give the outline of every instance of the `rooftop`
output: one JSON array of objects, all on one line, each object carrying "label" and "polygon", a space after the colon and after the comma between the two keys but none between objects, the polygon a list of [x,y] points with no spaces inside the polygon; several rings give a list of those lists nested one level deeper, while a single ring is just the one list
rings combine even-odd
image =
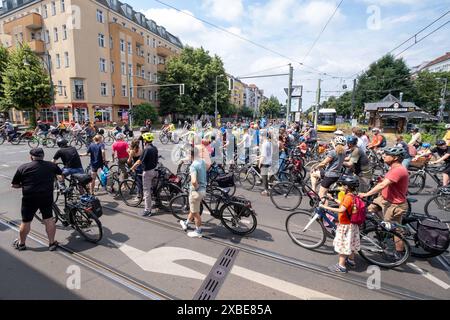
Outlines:
[{"label": "rooftop", "polygon": [[446,54],[428,63],[424,68],[427,68],[437,64],[445,61],[450,60],[450,52],[447,52]]}]

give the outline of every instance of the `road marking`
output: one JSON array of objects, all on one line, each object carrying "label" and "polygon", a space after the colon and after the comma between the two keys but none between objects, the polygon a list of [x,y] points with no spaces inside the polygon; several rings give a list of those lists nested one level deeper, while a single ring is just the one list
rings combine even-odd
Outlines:
[{"label": "road marking", "polygon": [[[206,275],[175,263],[176,261],[185,260],[200,262],[213,266],[217,259],[185,248],[169,247],[162,247],[153,249],[147,252],[138,249],[124,244],[113,241],[116,246],[127,256],[142,269],[146,271],[201,280],[205,279]],[[338,298],[282,280],[238,266],[234,266],[230,273],[238,276],[297,298],[306,300],[313,299],[322,299],[337,300]]]},{"label": "road marking", "polygon": [[439,279],[435,277],[428,272],[423,270],[414,264],[412,263],[407,263],[408,267],[409,266],[429,280],[446,290],[450,289],[450,285]]}]

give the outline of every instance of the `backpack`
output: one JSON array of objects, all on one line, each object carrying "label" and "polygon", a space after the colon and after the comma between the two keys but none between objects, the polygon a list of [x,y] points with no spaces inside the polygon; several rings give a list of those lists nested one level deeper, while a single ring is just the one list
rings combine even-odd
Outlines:
[{"label": "backpack", "polygon": [[348,211],[347,214],[349,219],[352,224],[355,224],[359,226],[363,224],[365,224],[364,223],[366,219],[367,209],[366,204],[361,198],[357,196],[353,196],[353,201],[352,212],[351,216],[348,215]]},{"label": "backpack", "polygon": [[447,250],[450,244],[450,234],[448,226],[444,223],[438,220],[428,218],[424,220],[419,221],[417,231],[417,239],[424,250],[434,253],[441,253]]},{"label": "backpack", "polygon": [[95,197],[90,195],[83,195],[80,199],[81,202],[86,209],[93,214],[98,218],[100,218],[103,214],[103,212],[101,204],[98,198]]},{"label": "backpack", "polygon": [[382,135],[382,141],[380,145],[378,146],[381,148],[382,148],[386,147],[387,143],[386,137]]}]

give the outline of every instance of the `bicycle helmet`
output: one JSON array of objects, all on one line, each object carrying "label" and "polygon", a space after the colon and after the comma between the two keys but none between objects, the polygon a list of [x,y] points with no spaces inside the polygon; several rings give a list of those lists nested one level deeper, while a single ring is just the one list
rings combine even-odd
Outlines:
[{"label": "bicycle helmet", "polygon": [[436,143],[437,146],[441,146],[446,145],[446,142],[443,140],[437,140]]},{"label": "bicycle helmet", "polygon": [[57,142],[58,147],[61,148],[66,147],[68,145],[68,141],[67,140],[62,138],[63,139],[58,139]]},{"label": "bicycle helmet", "polygon": [[148,143],[150,143],[154,141],[154,135],[151,133],[144,133],[142,136],[143,140]]},{"label": "bicycle helmet", "polygon": [[343,175],[340,179],[339,177],[338,183],[349,187],[354,189],[358,189],[360,184],[357,176]]},{"label": "bicycle helmet", "polygon": [[345,146],[346,144],[346,138],[343,136],[336,136],[334,139],[334,143],[337,145],[341,145]]},{"label": "bicycle helmet", "polygon": [[348,136],[347,139],[347,144],[349,145],[353,145],[353,146],[357,145],[358,140],[357,137],[353,136]]},{"label": "bicycle helmet", "polygon": [[126,136],[122,133],[119,133],[115,136],[116,140],[123,140],[125,137]]},{"label": "bicycle helmet", "polygon": [[334,135],[337,136],[344,136],[344,132],[342,130],[338,130],[334,132]]},{"label": "bicycle helmet", "polygon": [[141,127],[140,130],[141,133],[144,133],[149,132],[149,129],[146,127]]},{"label": "bicycle helmet", "polygon": [[403,158],[405,155],[405,149],[402,147],[389,147],[384,149],[383,150],[386,155],[387,155],[399,157]]},{"label": "bicycle helmet", "polygon": [[373,127],[372,132],[380,132],[380,129],[378,128],[374,128]]},{"label": "bicycle helmet", "polygon": [[431,144],[429,143],[423,143],[422,146],[424,148],[430,148],[431,146]]},{"label": "bicycle helmet", "polygon": [[104,129],[99,129],[98,133],[101,135],[104,135],[105,133]]},{"label": "bicycle helmet", "polygon": [[450,124],[446,124],[445,128],[448,130],[450,130]]}]

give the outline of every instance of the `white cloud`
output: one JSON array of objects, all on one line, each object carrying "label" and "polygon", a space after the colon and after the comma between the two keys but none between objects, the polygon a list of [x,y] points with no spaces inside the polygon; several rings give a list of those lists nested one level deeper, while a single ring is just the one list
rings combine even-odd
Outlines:
[{"label": "white cloud", "polygon": [[[297,14],[297,20],[300,22],[305,22],[310,25],[316,27],[325,25],[325,24],[334,12],[336,9],[336,3],[332,2],[320,1],[315,1],[309,3],[306,5],[299,8]],[[338,21],[342,21],[344,17],[339,8],[332,20],[334,22]]]},{"label": "white cloud", "polygon": [[208,12],[208,15],[217,19],[229,22],[237,21],[243,15],[244,11],[244,6],[241,0],[203,0],[203,9]]}]

